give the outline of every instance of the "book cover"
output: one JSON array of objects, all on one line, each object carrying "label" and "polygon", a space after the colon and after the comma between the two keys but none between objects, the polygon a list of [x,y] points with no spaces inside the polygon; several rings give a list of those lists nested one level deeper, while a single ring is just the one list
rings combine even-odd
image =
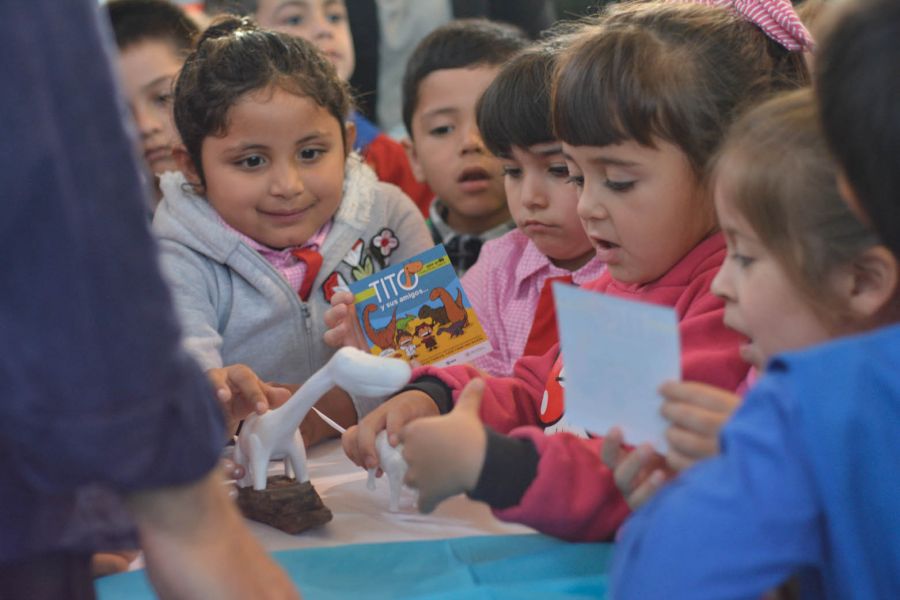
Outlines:
[{"label": "book cover", "polygon": [[490,344],[467,297],[442,245],[437,245],[409,259],[348,285],[354,295],[357,317],[372,354],[405,359],[414,366],[428,364],[443,366],[466,362],[491,350]]}]

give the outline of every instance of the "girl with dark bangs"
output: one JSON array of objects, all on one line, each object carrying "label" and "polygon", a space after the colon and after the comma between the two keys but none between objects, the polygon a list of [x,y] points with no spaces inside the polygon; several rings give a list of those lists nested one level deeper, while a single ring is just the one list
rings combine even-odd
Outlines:
[{"label": "girl with dark bangs", "polygon": [[[725,242],[717,230],[705,169],[737,113],[782,88],[800,86],[807,78],[803,57],[791,54],[754,25],[725,7],[650,2],[617,5],[583,30],[561,54],[552,104],[554,126],[579,195],[578,213],[600,259],[607,263],[607,272],[586,288],[625,298],[672,306],[680,319],[683,378],[735,390],[749,369],[738,353],[743,337],[723,326],[723,301],[710,293],[710,284],[725,256]],[[551,408],[562,406],[562,366],[557,344],[543,356],[519,359],[512,377],[468,383],[483,376],[471,366],[418,369],[412,386],[380,407],[370,424],[391,422],[409,465],[407,481],[420,491],[420,509],[427,511],[449,495],[462,492],[490,504],[499,518],[524,523],[546,533],[573,540],[609,540],[631,509],[601,457],[602,438],[585,439],[568,433],[544,434]],[[449,415],[403,423],[449,411]]]}]

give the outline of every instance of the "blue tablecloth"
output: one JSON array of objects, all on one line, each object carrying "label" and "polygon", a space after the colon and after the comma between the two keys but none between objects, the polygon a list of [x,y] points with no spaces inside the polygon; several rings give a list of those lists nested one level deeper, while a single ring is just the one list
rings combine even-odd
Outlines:
[{"label": "blue tablecloth", "polygon": [[[441,540],[357,545],[275,552],[273,556],[288,572],[307,600],[326,600],[364,597],[370,599],[491,599],[606,598],[606,577],[612,553],[612,544],[575,544],[536,534],[528,535],[482,536]],[[96,583],[99,600],[140,600],[154,597],[142,570],[103,578]]]}]

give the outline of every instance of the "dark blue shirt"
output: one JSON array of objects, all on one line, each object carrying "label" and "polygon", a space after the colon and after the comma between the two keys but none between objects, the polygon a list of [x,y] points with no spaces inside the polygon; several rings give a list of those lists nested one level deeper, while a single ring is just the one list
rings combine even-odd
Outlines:
[{"label": "dark blue shirt", "polygon": [[131,139],[125,134],[123,104],[116,94],[110,67],[110,40],[95,0],[0,2],[0,280],[0,535],[0,563],[58,549],[85,551],[125,540],[130,529],[117,500],[117,494],[198,480],[214,466],[223,438],[223,419],[203,374],[179,347],[179,332],[169,296],[160,276],[146,217],[146,200]]},{"label": "dark blue shirt", "polygon": [[688,598],[759,599],[762,594],[796,575],[804,598],[900,598],[900,325],[866,335],[844,339],[817,348],[776,357],[722,433],[722,455],[692,468],[670,484],[626,523],[615,552],[613,597],[620,599]]}]

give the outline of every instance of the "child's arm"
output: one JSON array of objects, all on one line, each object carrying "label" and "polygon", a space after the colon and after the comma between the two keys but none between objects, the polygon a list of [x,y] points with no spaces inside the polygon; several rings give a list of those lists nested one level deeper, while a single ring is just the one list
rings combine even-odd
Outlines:
[{"label": "child's arm", "polygon": [[[345,453],[357,464],[371,469],[379,466],[374,444],[375,435],[387,428],[389,443],[396,446],[400,429],[413,419],[448,413],[459,393],[469,381],[485,375],[468,364],[441,368],[425,366],[414,371],[410,388],[391,398],[360,421],[359,425],[348,430],[343,437]],[[485,394],[481,409],[481,416],[486,425],[501,433],[521,425],[538,423],[538,412],[547,376],[558,356],[558,347],[554,347],[543,356],[524,357],[517,362],[514,376],[510,378],[485,378]]]},{"label": "child's arm", "polygon": [[619,536],[611,575],[612,596],[621,599],[667,597],[675,590],[701,590],[720,598],[759,598],[799,570],[819,562],[824,545],[819,486],[810,481],[811,467],[803,455],[808,448],[798,438],[798,427],[794,419],[797,411],[771,394],[753,394],[723,430],[724,453],[699,464],[672,481],[626,523]]}]

